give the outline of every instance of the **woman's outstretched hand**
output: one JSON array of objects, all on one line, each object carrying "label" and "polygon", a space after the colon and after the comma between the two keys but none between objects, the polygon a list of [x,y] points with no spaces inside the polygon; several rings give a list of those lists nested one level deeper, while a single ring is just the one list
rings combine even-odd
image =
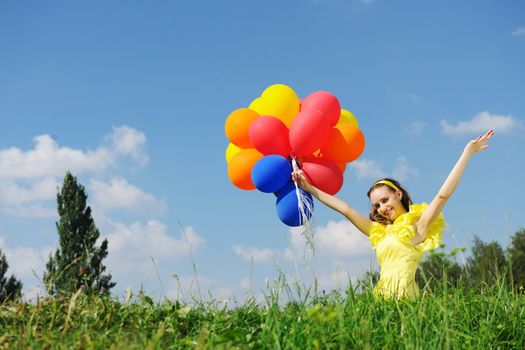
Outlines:
[{"label": "woman's outstretched hand", "polygon": [[485,149],[489,147],[486,143],[492,137],[494,133],[493,130],[488,130],[484,135],[480,135],[479,137],[475,139],[470,141],[465,147],[465,151],[471,154],[473,154]]},{"label": "woman's outstretched hand", "polygon": [[298,171],[293,171],[291,175],[292,176],[292,180],[298,184],[298,186],[307,191],[310,192],[312,188],[312,186],[309,182],[304,173],[302,170],[296,170]]}]

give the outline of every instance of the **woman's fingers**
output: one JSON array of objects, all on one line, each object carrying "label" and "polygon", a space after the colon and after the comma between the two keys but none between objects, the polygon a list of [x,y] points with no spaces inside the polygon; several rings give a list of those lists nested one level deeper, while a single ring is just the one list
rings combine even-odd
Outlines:
[{"label": "woman's fingers", "polygon": [[302,170],[297,170],[299,171],[293,171],[291,175],[292,175],[292,177],[293,181],[297,182],[297,181],[301,182],[304,176]]},{"label": "woman's fingers", "polygon": [[488,144],[487,146],[486,144],[489,139],[494,135],[494,131],[491,129],[484,134],[479,136],[474,140],[471,141],[469,147],[473,150],[471,151],[477,152],[489,148]]},{"label": "woman's fingers", "polygon": [[493,130],[489,130],[488,132],[481,136],[481,138],[487,140],[491,138],[494,133]]},{"label": "woman's fingers", "polygon": [[482,139],[483,143],[487,142],[493,135],[494,134],[493,130],[489,130],[486,134],[482,136],[481,141]]},{"label": "woman's fingers", "polygon": [[293,181],[297,183],[301,188],[304,188],[309,186],[309,183],[305,176],[304,172],[301,170],[296,171],[292,172],[292,177]]}]

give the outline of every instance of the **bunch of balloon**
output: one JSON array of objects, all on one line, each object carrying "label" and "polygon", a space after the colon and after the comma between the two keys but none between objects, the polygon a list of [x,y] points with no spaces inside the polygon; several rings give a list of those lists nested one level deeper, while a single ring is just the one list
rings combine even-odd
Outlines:
[{"label": "bunch of balloon", "polygon": [[228,117],[225,124],[226,135],[230,142],[226,150],[226,159],[228,166],[228,176],[233,185],[244,190],[252,190],[257,189],[262,192],[275,194],[277,214],[282,222],[289,226],[301,226],[313,215],[313,199],[309,193],[297,187],[291,177],[293,163],[297,164],[303,171],[309,182],[324,192],[334,195],[342,188],[344,178],[343,174],[348,163],[357,159],[363,152],[365,145],[365,139],[353,114],[347,110],[341,108],[339,101],[333,94],[325,91],[316,91],[301,100],[291,87],[281,84],[270,86],[246,108],[240,108],[233,111]]}]

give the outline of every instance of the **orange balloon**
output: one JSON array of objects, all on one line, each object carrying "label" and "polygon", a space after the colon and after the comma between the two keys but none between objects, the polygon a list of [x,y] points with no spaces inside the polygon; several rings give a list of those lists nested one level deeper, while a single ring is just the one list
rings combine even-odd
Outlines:
[{"label": "orange balloon", "polygon": [[231,113],[228,117],[225,124],[225,132],[230,142],[237,146],[241,148],[251,148],[253,147],[250,141],[249,136],[249,129],[251,124],[259,115],[258,113],[248,108],[239,108]]},{"label": "orange balloon", "polygon": [[363,134],[357,126],[344,123],[331,128],[327,140],[321,150],[323,157],[331,159],[337,163],[350,162],[358,158],[365,148],[365,139]]},{"label": "orange balloon", "polygon": [[343,174],[345,173],[347,165],[348,164],[343,162],[341,163],[336,163],[337,165],[340,169]]},{"label": "orange balloon", "polygon": [[264,156],[256,150],[252,148],[250,149],[243,149],[238,153],[232,157],[228,165],[228,176],[233,185],[243,190],[254,190],[255,188],[251,178],[251,172],[253,167],[257,161]]}]

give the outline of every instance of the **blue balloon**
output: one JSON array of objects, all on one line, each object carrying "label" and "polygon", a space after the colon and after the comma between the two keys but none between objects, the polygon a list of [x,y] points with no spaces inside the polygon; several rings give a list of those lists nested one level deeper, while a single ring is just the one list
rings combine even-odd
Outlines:
[{"label": "blue balloon", "polygon": [[[296,188],[294,182],[290,182],[277,194],[276,206],[277,214],[282,222],[289,226],[300,226],[304,224],[299,208],[298,200],[296,192]],[[313,213],[313,199],[310,193],[299,188],[299,190],[304,201],[303,206],[307,219],[310,219]]]},{"label": "blue balloon", "polygon": [[261,191],[267,193],[276,192],[282,189],[287,184],[291,177],[292,168],[289,160],[279,155],[268,155],[258,160],[252,169],[251,175],[252,181],[256,188]]}]

